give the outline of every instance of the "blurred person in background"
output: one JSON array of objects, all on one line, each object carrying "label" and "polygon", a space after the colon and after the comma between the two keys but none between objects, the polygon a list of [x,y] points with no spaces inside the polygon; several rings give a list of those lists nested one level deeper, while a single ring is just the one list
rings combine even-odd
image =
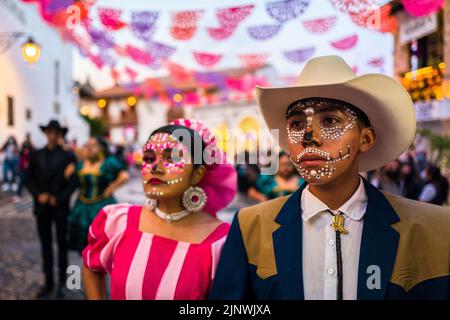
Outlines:
[{"label": "blurred person in background", "polygon": [[244,159],[244,163],[236,163],[241,160],[242,156],[235,155],[235,159],[238,183],[238,188],[240,199],[239,203],[245,203],[245,205],[249,205],[261,202],[266,200],[265,196],[257,190],[256,184],[261,172],[259,165],[255,163],[250,163],[251,154],[247,151],[244,151],[243,154]]},{"label": "blurred person in background", "polygon": [[125,151],[125,146],[121,145],[116,145],[115,148],[114,156],[122,163],[124,168],[127,169],[130,167],[128,162],[126,158]]},{"label": "blurred person in background", "polygon": [[19,155],[19,149],[17,141],[14,136],[10,136],[2,148],[1,151],[5,153],[3,165],[3,182],[2,191],[17,191],[18,187],[16,181],[18,167]]},{"label": "blurred person in background", "polygon": [[34,212],[37,222],[37,227],[42,249],[43,269],[45,276],[45,283],[35,297],[42,298],[49,296],[54,290],[52,231],[52,225],[56,224],[56,233],[58,248],[58,266],[59,280],[56,297],[63,297],[66,279],[66,273],[68,264],[67,245],[67,218],[69,211],[70,196],[74,192],[76,187],[70,181],[68,171],[76,160],[74,154],[63,149],[59,142],[61,138],[67,133],[67,128],[62,127],[57,120],[51,120],[47,126],[39,126],[47,138],[47,146],[31,153],[25,184],[32,195],[34,200]]},{"label": "blurred person in background", "polygon": [[419,197],[420,201],[426,202],[438,205],[443,205],[447,201],[448,191],[448,183],[446,179],[442,176],[439,168],[431,164],[429,164],[425,170],[425,179],[426,183]]},{"label": "blurred person in background", "polygon": [[418,199],[423,187],[423,184],[416,170],[413,162],[407,162],[401,164],[400,171],[400,175],[399,179],[401,192],[402,192],[402,196],[414,200],[418,200]]},{"label": "blurred person in background", "polygon": [[84,159],[83,158],[83,150],[84,150],[83,146],[79,146],[76,138],[75,138],[70,141],[69,146],[70,150],[75,154],[78,160]]},{"label": "blurred person in background", "polygon": [[416,151],[415,154],[415,162],[417,170],[417,171],[420,175],[423,171],[424,172],[428,165],[428,159],[427,152],[425,151]]},{"label": "blurred person in background", "polygon": [[85,156],[83,160],[79,161],[77,165],[71,168],[71,174],[76,175],[77,186],[81,188],[76,202],[69,215],[69,249],[74,250],[80,253],[87,244],[87,237],[89,226],[102,208],[107,205],[113,204],[117,202],[113,194],[117,189],[129,180],[129,176],[123,163],[114,156],[109,154],[109,148],[108,144],[103,138],[97,137],[91,137],[85,146]]},{"label": "blurred person in background", "polygon": [[13,199],[14,202],[19,202],[22,195],[23,188],[25,184],[26,176],[29,167],[31,154],[32,153],[34,149],[32,145],[30,140],[25,140],[25,141],[22,145],[19,155],[18,176],[19,174],[19,185],[17,190],[17,194]]},{"label": "blurred person in background", "polygon": [[394,194],[398,195],[402,195],[402,191],[400,185],[400,166],[401,164],[399,160],[394,160],[382,168],[379,172],[379,184],[378,189]]}]

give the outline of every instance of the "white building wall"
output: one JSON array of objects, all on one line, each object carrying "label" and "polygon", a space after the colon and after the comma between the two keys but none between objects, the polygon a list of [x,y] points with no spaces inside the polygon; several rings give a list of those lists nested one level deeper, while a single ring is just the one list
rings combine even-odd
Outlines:
[{"label": "white building wall", "polygon": [[145,99],[141,99],[136,106],[136,109],[138,121],[138,139],[139,144],[143,145],[147,140],[151,132],[160,127],[166,124],[166,115],[168,108],[166,104],[155,101],[150,101]]},{"label": "white building wall", "polygon": [[[24,36],[13,44],[6,52],[0,53],[0,144],[10,135],[14,135],[18,141],[22,142],[26,134],[30,133],[33,141],[38,148],[45,144],[45,137],[39,128],[39,124],[47,124],[50,119],[57,119],[64,125],[69,127],[68,139],[77,138],[79,143],[83,143],[87,140],[89,133],[89,127],[78,114],[78,96],[72,93],[72,45],[63,42],[58,33],[42,21],[35,6],[12,0],[0,0],[0,33],[23,32]],[[21,53],[21,45],[30,35],[41,47],[41,57],[37,64],[31,66],[23,61]],[[8,95],[14,98],[14,126],[8,126],[7,99]],[[59,92],[56,91],[55,84],[57,78],[55,74],[55,65],[59,60]],[[31,109],[31,120],[26,119],[26,109]]]}]

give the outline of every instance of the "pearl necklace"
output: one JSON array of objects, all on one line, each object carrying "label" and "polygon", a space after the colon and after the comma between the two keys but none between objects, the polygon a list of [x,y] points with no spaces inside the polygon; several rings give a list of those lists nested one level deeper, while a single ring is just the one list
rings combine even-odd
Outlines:
[{"label": "pearl necklace", "polygon": [[157,208],[154,208],[154,213],[160,218],[168,223],[172,223],[174,221],[180,220],[190,214],[192,212],[186,211],[188,210],[183,210],[175,213],[169,214],[166,213]]}]

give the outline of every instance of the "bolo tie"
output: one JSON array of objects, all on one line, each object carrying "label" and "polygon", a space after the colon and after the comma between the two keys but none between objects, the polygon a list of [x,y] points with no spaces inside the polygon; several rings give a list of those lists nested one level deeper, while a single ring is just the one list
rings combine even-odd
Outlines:
[{"label": "bolo tie", "polygon": [[335,232],[335,236],[337,264],[337,300],[343,300],[343,264],[342,260],[341,239],[341,233],[346,234],[349,232],[344,228],[345,218],[343,212],[339,211],[336,215],[330,210],[327,211],[332,215],[333,219],[331,226]]}]

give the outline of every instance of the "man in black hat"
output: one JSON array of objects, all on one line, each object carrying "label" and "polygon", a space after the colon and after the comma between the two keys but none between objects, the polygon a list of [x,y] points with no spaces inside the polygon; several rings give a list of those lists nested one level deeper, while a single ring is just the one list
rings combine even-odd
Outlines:
[{"label": "man in black hat", "polygon": [[45,274],[45,285],[41,288],[37,294],[37,298],[43,298],[52,293],[54,288],[53,265],[52,234],[52,223],[54,222],[56,226],[56,230],[58,249],[59,280],[57,293],[57,297],[63,296],[66,277],[66,271],[68,264],[67,241],[66,229],[69,207],[70,197],[76,188],[76,183],[73,183],[73,175],[70,179],[66,174],[69,170],[69,167],[74,165],[76,161],[75,156],[70,152],[63,149],[59,142],[60,138],[66,134],[67,128],[62,127],[57,120],[51,120],[47,126],[39,126],[47,138],[47,145],[43,148],[36,151],[31,155],[26,184],[34,199],[34,211],[37,221],[37,227],[42,249],[43,265],[43,270]]}]

